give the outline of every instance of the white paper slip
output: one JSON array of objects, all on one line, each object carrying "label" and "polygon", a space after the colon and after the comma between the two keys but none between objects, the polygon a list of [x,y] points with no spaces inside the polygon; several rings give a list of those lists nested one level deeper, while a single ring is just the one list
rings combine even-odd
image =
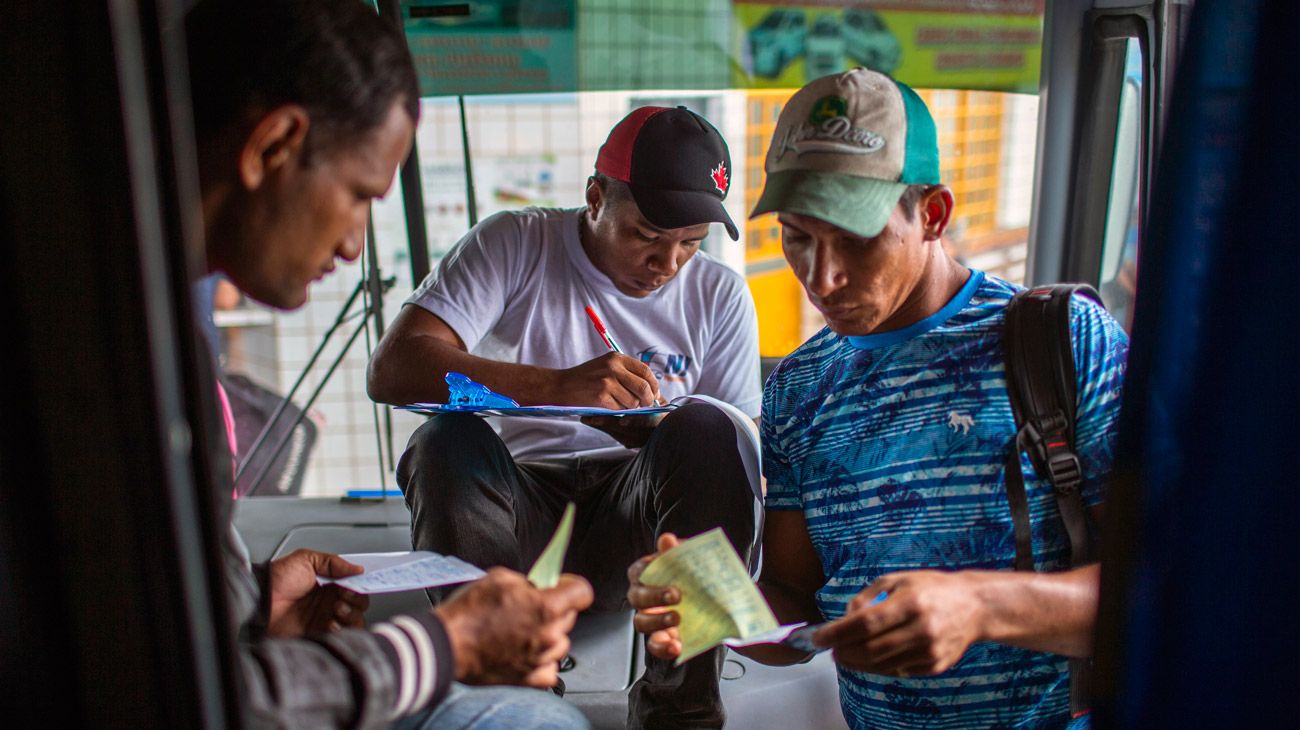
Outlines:
[{"label": "white paper slip", "polygon": [[316,579],[321,584],[335,583],[354,592],[366,594],[396,592],[469,582],[485,576],[484,571],[455,557],[441,555],[426,551],[406,551],[402,552],[349,554],[340,555],[347,561],[361,566],[366,570],[362,574],[336,580],[322,577]]},{"label": "white paper slip", "polygon": [[738,638],[726,638],[722,643],[733,648],[746,647],[761,644],[782,644],[794,632],[806,626],[806,621],[794,624],[782,625],[773,630],[752,636],[744,639]]}]

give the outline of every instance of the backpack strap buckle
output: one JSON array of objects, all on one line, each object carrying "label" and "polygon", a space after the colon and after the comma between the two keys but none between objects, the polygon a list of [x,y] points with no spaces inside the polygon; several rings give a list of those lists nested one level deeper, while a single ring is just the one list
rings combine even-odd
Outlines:
[{"label": "backpack strap buckle", "polygon": [[1027,419],[1017,435],[1018,446],[1029,454],[1034,465],[1050,482],[1058,494],[1069,495],[1078,490],[1082,480],[1082,469],[1080,460],[1070,447],[1067,435],[1068,421],[1064,413],[1055,411],[1042,419]]},{"label": "backpack strap buckle", "polygon": [[1070,495],[1078,490],[1082,480],[1082,471],[1081,464],[1076,454],[1066,451],[1062,453],[1049,454],[1046,465],[1048,478],[1059,495]]}]

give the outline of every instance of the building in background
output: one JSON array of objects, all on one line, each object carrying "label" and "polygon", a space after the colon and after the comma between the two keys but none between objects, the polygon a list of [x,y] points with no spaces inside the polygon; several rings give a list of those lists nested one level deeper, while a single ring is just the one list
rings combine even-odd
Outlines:
[{"label": "building in background", "polygon": [[[755,302],[760,325],[760,357],[779,358],[790,352],[821,326],[820,319],[804,296],[802,288],[785,261],[782,251],[780,227],[775,214],[768,214],[746,221],[744,228],[745,274]],[[780,111],[794,89],[756,90],[746,92],[745,156],[748,170],[744,190],[747,210],[752,210],[759,198],[765,181],[764,160]],[[816,318],[814,323],[806,322],[811,316]]]}]

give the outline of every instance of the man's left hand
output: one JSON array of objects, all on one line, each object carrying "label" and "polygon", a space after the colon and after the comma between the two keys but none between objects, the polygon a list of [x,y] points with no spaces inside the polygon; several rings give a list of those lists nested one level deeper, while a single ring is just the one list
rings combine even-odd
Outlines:
[{"label": "man's left hand", "polygon": [[649,586],[641,582],[640,576],[649,565],[663,553],[680,544],[680,540],[673,533],[663,533],[656,540],[657,553],[642,557],[630,566],[628,572],[629,587],[627,597],[629,604],[637,611],[633,619],[633,626],[636,631],[647,635],[646,648],[651,655],[663,660],[673,661],[681,654],[682,646],[678,629],[681,615],[670,609],[681,601],[680,591],[677,587]]},{"label": "man's left hand", "polygon": [[[944,672],[956,663],[971,644],[981,639],[984,609],[969,573],[928,571],[899,572],[883,576],[852,599],[845,616],[826,625],[812,637],[816,644],[833,648],[834,661],[848,668],[872,673],[902,676],[932,675]],[[887,599],[873,605],[872,601],[882,592],[888,592]]]},{"label": "man's left hand", "polygon": [[300,549],[270,563],[270,613],[267,629],[268,636],[284,638],[320,633],[347,627],[364,627],[364,611],[370,606],[368,597],[341,588],[334,584],[318,585],[316,577],[342,578],[363,573],[363,567],[350,563],[337,555],[312,550]]},{"label": "man's left hand", "polygon": [[582,423],[607,434],[629,449],[641,448],[647,443],[651,435],[666,414],[658,413],[654,414],[627,416],[586,416],[581,419]]}]

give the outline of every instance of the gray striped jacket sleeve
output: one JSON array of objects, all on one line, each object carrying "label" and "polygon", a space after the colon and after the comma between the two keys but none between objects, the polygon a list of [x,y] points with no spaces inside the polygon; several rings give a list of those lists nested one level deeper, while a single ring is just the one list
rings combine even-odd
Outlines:
[{"label": "gray striped jacket sleeve", "polygon": [[261,598],[265,571],[259,570],[261,581],[235,556],[228,556],[228,582],[234,608],[240,612],[240,667],[249,726],[289,728],[384,727],[397,718],[434,706],[444,698],[454,677],[454,660],[445,629],[433,614],[400,616],[366,629],[348,629],[309,639],[272,639],[263,635],[265,606]]}]

